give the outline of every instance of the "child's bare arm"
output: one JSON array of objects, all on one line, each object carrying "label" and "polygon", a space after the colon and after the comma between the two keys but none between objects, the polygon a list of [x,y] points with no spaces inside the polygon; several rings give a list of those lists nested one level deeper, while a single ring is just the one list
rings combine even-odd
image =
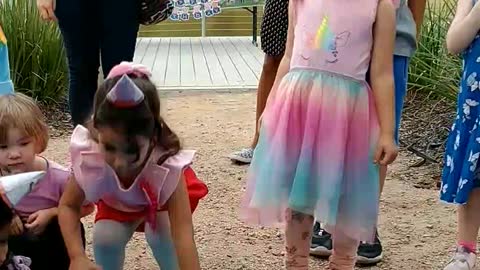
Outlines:
[{"label": "child's bare arm", "polygon": [[380,0],[378,5],[376,21],[374,27],[374,41],[370,71],[370,79],[375,99],[380,125],[381,133],[394,135],[394,90],[393,67],[393,57],[395,37],[395,9],[391,2],[387,0]]},{"label": "child's bare arm", "polygon": [[378,6],[376,19],[373,32],[374,38],[370,71],[370,79],[376,106],[380,127],[380,135],[374,161],[378,164],[383,165],[387,165],[393,162],[397,156],[398,150],[394,142],[394,90],[393,67],[393,57],[395,37],[395,8],[390,0],[380,0]]},{"label": "child's bare arm", "polygon": [[77,257],[86,257],[82,242],[80,223],[82,205],[85,199],[85,195],[72,175],[68,181],[58,207],[58,218],[62,233],[70,258],[73,259]]},{"label": "child's bare arm", "polygon": [[453,54],[461,53],[463,51],[470,45],[477,34],[480,28],[480,5],[477,3],[474,7],[472,1],[473,0],[458,0],[457,9],[455,16],[452,22],[448,31],[446,41],[449,52]]},{"label": "child's bare arm", "polygon": [[409,8],[413,16],[416,26],[417,40],[419,39],[422,23],[423,25],[424,14],[426,6],[427,0],[409,0],[408,3]]},{"label": "child's bare arm", "polygon": [[188,193],[185,180],[182,176],[175,191],[172,195],[167,204],[171,228],[171,232],[174,243],[179,264],[181,270],[200,270],[200,267],[197,249],[195,244],[191,209],[190,207]]}]

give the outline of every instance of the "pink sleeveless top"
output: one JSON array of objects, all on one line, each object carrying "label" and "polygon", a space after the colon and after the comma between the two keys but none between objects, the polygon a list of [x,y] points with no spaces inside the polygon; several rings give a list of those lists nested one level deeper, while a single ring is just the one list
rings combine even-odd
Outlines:
[{"label": "pink sleeveless top", "polygon": [[120,211],[127,212],[139,212],[155,206],[156,210],[166,203],[175,190],[180,179],[181,179],[184,168],[190,165],[194,156],[195,151],[185,150],[181,151],[176,155],[167,159],[162,165],[158,165],[157,162],[161,153],[158,149],[154,150],[142,171],[138,175],[131,187],[127,189],[123,188],[114,170],[105,162],[103,157],[99,150],[99,146],[90,138],[89,132],[84,126],[77,126],[72,134],[70,148],[73,172],[76,180],[84,192],[88,202],[96,203],[101,200],[109,206]]},{"label": "pink sleeveless top", "polygon": [[373,26],[376,16],[378,0],[294,0],[296,18],[294,44],[291,62],[291,68],[311,69],[325,71],[343,75],[359,80],[364,80],[370,63],[373,40]]}]

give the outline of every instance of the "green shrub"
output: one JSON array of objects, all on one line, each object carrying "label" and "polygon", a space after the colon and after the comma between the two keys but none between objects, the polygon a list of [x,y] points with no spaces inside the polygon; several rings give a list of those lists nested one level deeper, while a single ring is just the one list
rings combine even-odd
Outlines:
[{"label": "green shrub", "polygon": [[35,98],[39,101],[49,104],[60,101],[65,96],[67,85],[67,71],[66,58],[59,29],[55,23],[45,23],[40,19],[35,0],[0,0],[0,21],[7,37],[10,58],[11,74],[16,90],[23,92]]},{"label": "green shrub", "polygon": [[429,94],[433,93],[435,96],[444,97],[452,101],[456,101],[461,70],[461,57],[448,54],[445,43],[446,34],[455,13],[455,5],[456,1],[443,1],[439,3],[438,1],[434,4],[430,1],[428,3],[417,51],[410,64],[409,77],[409,86],[414,89],[425,92]]}]

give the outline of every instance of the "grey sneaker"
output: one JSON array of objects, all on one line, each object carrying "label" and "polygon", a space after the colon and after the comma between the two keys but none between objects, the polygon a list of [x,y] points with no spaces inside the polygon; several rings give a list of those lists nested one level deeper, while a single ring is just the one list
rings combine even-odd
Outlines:
[{"label": "grey sneaker", "polygon": [[246,164],[250,164],[252,160],[254,151],[254,149],[250,148],[245,148],[241,150],[233,153],[228,156],[232,161]]},{"label": "grey sneaker", "polygon": [[474,270],[476,262],[476,255],[475,253],[470,251],[463,247],[458,247],[455,254],[448,264],[444,269],[445,270]]}]

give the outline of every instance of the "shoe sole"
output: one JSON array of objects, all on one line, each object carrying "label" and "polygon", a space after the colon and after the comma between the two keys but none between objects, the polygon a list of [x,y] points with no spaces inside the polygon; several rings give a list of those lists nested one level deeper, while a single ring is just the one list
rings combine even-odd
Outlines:
[{"label": "shoe sole", "polygon": [[234,162],[245,164],[249,164],[251,163],[251,159],[243,158],[239,156],[235,156],[231,155],[232,156],[228,156],[229,159]]},{"label": "shoe sole", "polygon": [[379,263],[383,258],[383,254],[381,254],[373,258],[369,258],[361,256],[357,256],[357,264],[362,265],[371,265]]},{"label": "shoe sole", "polygon": [[331,256],[332,252],[332,250],[330,250],[322,246],[317,246],[319,247],[311,248],[310,249],[310,255],[321,257],[327,257]]}]

